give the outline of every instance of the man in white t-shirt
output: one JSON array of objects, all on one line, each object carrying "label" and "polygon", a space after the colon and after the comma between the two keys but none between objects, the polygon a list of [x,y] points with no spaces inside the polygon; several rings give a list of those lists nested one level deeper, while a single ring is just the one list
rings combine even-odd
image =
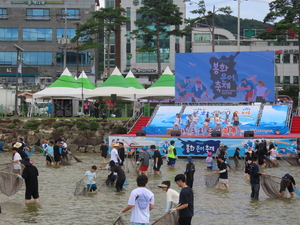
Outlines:
[{"label": "man in white t-shirt", "polygon": [[150,210],[154,209],[154,194],[149,190],[145,187],[148,182],[148,177],[145,175],[139,175],[137,178],[137,184],[138,188],[134,189],[131,193],[129,199],[128,204],[124,209],[120,211],[120,216],[121,216],[126,212],[131,209],[133,209],[131,215],[130,222],[136,224],[134,225],[139,225],[143,224],[146,225],[150,225],[149,220],[150,222]]},{"label": "man in white t-shirt", "polygon": [[114,144],[114,147],[111,152],[111,156],[110,160],[113,160],[117,165],[120,161],[121,163],[121,160],[118,153],[119,145],[119,143],[115,143],[117,144]]},{"label": "man in white t-shirt", "polygon": [[20,174],[21,169],[21,165],[19,164],[19,160],[21,160],[22,159],[20,154],[18,153],[17,148],[12,148],[13,155],[12,159],[13,163],[13,170],[15,174]]}]

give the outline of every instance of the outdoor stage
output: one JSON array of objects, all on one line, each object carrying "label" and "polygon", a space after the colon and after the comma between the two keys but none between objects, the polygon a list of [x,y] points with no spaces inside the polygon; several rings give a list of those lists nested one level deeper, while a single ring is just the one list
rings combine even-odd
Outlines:
[{"label": "outdoor stage", "polygon": [[223,135],[220,137],[213,137],[210,135],[183,135],[179,136],[161,135],[148,135],[144,136],[128,135],[112,135],[106,136],[106,140],[110,147],[115,143],[123,142],[125,147],[130,150],[132,148],[138,149],[142,146],[147,146],[154,145],[164,154],[170,144],[171,139],[175,141],[175,145],[178,156],[200,156],[204,157],[207,156],[207,152],[211,152],[215,153],[221,142],[228,147],[228,156],[232,156],[238,146],[240,149],[240,156],[244,156],[244,153],[250,148],[254,148],[256,141],[266,140],[268,144],[270,142],[278,146],[278,153],[281,156],[296,156],[297,138],[300,138],[300,134],[280,135],[254,135],[254,137],[244,137],[244,135]]}]

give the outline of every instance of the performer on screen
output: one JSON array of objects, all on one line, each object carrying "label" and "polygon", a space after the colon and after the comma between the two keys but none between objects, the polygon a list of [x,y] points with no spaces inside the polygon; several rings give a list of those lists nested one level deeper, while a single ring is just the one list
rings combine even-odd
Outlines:
[{"label": "performer on screen", "polygon": [[234,112],[232,117],[233,125],[233,127],[235,128],[234,130],[236,135],[239,131],[240,135],[241,133],[239,121],[239,117],[237,113],[238,112]]},{"label": "performer on screen", "polygon": [[220,130],[218,131],[222,131],[222,126],[221,117],[220,117],[218,112],[215,112],[214,117],[215,129],[213,130],[217,131]]},{"label": "performer on screen", "polygon": [[203,129],[203,135],[204,135],[206,131],[209,135],[209,128],[210,122],[209,113],[207,113],[205,119],[204,118]]},{"label": "performer on screen", "polygon": [[195,86],[192,88],[191,93],[190,93],[194,101],[199,102],[203,101],[203,97],[206,96],[208,99],[209,97],[207,88],[203,85],[202,86],[202,81],[198,80],[197,79]]},{"label": "performer on screen", "polygon": [[261,80],[256,81],[256,79],[257,75],[254,75],[249,78],[250,79],[251,79],[255,85],[256,93],[256,102],[262,102],[264,103],[267,97],[270,93],[270,90],[269,89],[265,87],[265,83]]},{"label": "performer on screen", "polygon": [[244,90],[246,91],[245,100],[247,102],[253,102],[254,91],[255,87],[253,83],[248,81],[248,78],[244,78],[246,79],[242,79],[242,81],[241,85],[237,87],[237,90],[241,90],[244,91]]},{"label": "performer on screen", "polygon": [[193,115],[192,121],[190,127],[189,132],[190,136],[192,133],[193,128],[195,133],[193,134],[197,135],[198,133],[197,128],[197,124],[200,120],[199,117],[198,117],[196,112],[194,112]]},{"label": "performer on screen", "polygon": [[186,102],[190,96],[191,89],[191,85],[190,83],[194,81],[199,80],[199,77],[197,77],[193,79],[190,80],[190,77],[188,76],[184,78],[184,79],[177,83],[176,87],[179,89],[179,97],[176,102]]}]

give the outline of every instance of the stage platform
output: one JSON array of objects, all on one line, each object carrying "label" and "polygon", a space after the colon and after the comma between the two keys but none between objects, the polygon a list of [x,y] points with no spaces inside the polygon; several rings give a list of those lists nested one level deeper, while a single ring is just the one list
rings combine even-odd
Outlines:
[{"label": "stage platform", "polygon": [[278,147],[277,151],[280,156],[296,156],[297,139],[300,138],[300,134],[280,135],[254,135],[254,137],[244,137],[244,135],[223,135],[220,137],[213,137],[210,135],[183,135],[179,136],[161,135],[152,135],[140,136],[124,134],[125,135],[112,135],[106,136],[106,142],[110,147],[111,151],[113,144],[120,142],[124,143],[125,148],[130,149],[135,147],[139,151],[139,147],[134,146],[145,146],[150,147],[150,145],[155,145],[160,150],[161,154],[164,154],[170,145],[170,141],[174,139],[177,153],[178,156],[207,156],[208,152],[216,153],[216,150],[223,144],[228,147],[228,156],[233,156],[237,147],[240,148],[240,156],[244,156],[244,153],[248,151],[248,149],[255,148],[256,143],[266,139],[267,145],[271,142]]}]

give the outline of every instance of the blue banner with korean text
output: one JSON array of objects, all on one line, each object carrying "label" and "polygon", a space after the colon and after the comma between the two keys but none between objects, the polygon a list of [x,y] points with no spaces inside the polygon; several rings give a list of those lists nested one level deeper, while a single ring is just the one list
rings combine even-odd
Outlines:
[{"label": "blue banner with korean text", "polygon": [[201,53],[177,53],[175,57],[176,61],[175,92],[175,101],[178,102],[274,102],[274,51],[252,51],[250,52],[223,52]]},{"label": "blue banner with korean text", "polygon": [[150,152],[150,145],[155,145],[157,150],[158,148],[161,154],[165,155],[169,146],[171,140],[175,141],[175,145],[176,151],[178,156],[207,156],[207,152],[212,152],[215,156],[218,148],[222,145],[227,146],[227,150],[228,156],[232,157],[237,148],[241,149],[240,150],[240,156],[245,156],[246,151],[256,149],[256,144],[264,140],[267,144],[272,143],[277,146],[277,152],[280,157],[288,156],[291,157],[297,157],[297,138],[272,139],[266,138],[267,139],[255,138],[231,138],[233,139],[225,138],[203,138],[191,137],[187,138],[183,137],[152,137],[146,136],[142,137],[132,136],[120,136],[114,135],[112,136],[108,136],[108,144],[110,147],[110,151],[115,143],[122,142],[127,151],[129,152],[133,150],[140,151],[142,146],[147,146]]}]

